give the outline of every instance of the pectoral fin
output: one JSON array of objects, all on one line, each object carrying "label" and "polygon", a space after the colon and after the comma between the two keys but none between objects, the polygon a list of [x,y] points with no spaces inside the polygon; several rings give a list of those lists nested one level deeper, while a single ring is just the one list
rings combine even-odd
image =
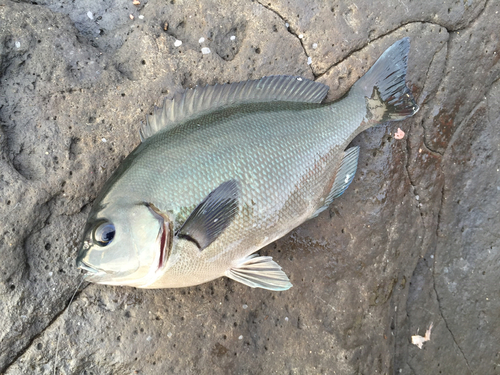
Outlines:
[{"label": "pectoral fin", "polygon": [[238,210],[239,187],[237,181],[230,180],[223,183],[209,194],[194,210],[176,234],[177,238],[183,238],[191,241],[195,243],[201,251],[208,247],[214,241],[219,237],[232,221]]},{"label": "pectoral fin", "polygon": [[272,257],[266,256],[259,256],[255,254],[241,260],[241,263],[231,268],[226,272],[226,276],[234,280],[253,288],[261,288],[276,291],[281,291],[289,289],[292,285],[289,280],[286,274],[282,271],[280,266],[276,262],[272,261]]}]

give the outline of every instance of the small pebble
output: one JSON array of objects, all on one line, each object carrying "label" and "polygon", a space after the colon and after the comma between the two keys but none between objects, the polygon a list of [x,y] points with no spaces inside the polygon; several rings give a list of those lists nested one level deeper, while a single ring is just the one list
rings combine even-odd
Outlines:
[{"label": "small pebble", "polygon": [[168,338],[171,338],[173,334],[170,332],[168,332],[167,335]]},{"label": "small pebble", "polygon": [[144,20],[144,15],[139,15],[139,17],[138,18],[142,20],[143,18]]},{"label": "small pebble", "polygon": [[285,321],[287,321],[288,323],[289,319],[288,317],[287,317],[285,317]]},{"label": "small pebble", "polygon": [[152,339],[151,335],[150,337],[149,335],[146,339],[147,341],[151,341]]},{"label": "small pebble", "polygon": [[201,44],[205,41],[205,38],[203,37],[201,37],[198,42]]},{"label": "small pebble", "polygon": [[243,339],[243,335],[241,335],[237,338],[240,340],[242,340]]},{"label": "small pebble", "polygon": [[398,129],[396,133],[395,131],[394,138],[398,140],[399,140],[404,138],[405,134],[405,132],[399,128]]},{"label": "small pebble", "polygon": [[102,138],[101,140],[104,144],[105,143],[107,142],[106,138]]},{"label": "small pebble", "polygon": [[210,48],[206,47],[203,47],[201,50],[202,54],[210,54],[211,50],[210,52]]},{"label": "small pebble", "polygon": [[135,17],[131,14],[129,14],[129,17],[132,21],[134,18]]},{"label": "small pebble", "polygon": [[230,35],[230,40],[233,41],[236,39],[236,36],[232,35],[231,37]]},{"label": "small pebble", "polygon": [[175,40],[174,45],[176,47],[178,47],[182,45],[182,41],[178,40]]},{"label": "small pebble", "polygon": [[309,56],[307,60],[307,64],[310,65],[312,64],[312,58]]},{"label": "small pebble", "polygon": [[92,20],[94,19],[93,15],[91,11],[88,11],[87,14],[88,18]]},{"label": "small pebble", "polygon": [[318,45],[317,43],[313,43],[312,48],[315,49],[319,46]]},{"label": "small pebble", "polygon": [[49,276],[53,276],[53,272],[49,272]]},{"label": "small pebble", "polygon": [[249,308],[248,307],[248,305],[244,304],[243,304],[242,308],[245,309]]},{"label": "small pebble", "polygon": [[140,1],[136,0],[133,0],[133,5],[140,5]]},{"label": "small pebble", "polygon": [[21,45],[19,41],[16,41],[15,44],[16,48],[20,48]]},{"label": "small pebble", "polygon": [[303,34],[299,34],[298,38],[299,36],[299,39],[303,39]]},{"label": "small pebble", "polygon": [[285,23],[286,28],[289,28],[289,23]]}]

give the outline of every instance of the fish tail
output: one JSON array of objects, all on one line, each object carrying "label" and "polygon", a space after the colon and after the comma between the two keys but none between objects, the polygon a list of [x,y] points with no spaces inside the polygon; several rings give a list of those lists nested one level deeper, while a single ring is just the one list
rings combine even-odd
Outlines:
[{"label": "fish tail", "polygon": [[396,42],[385,51],[367,73],[354,84],[349,95],[363,95],[366,103],[366,113],[365,120],[366,128],[378,124],[388,121],[395,121],[402,120],[415,114],[419,108],[406,84],[407,62],[410,45],[410,41],[408,36]]}]

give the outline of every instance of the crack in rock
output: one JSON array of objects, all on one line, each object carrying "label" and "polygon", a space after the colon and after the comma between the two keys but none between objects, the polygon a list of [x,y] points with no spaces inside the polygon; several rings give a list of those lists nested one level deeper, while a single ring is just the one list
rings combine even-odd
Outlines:
[{"label": "crack in rock", "polygon": [[[305,55],[309,60],[309,56],[310,57],[304,45],[303,39],[300,38],[292,29],[290,24],[279,12],[272,8],[266,5],[259,1],[257,1],[260,5],[269,10],[278,16],[284,23],[288,24],[287,31],[298,39],[301,45]],[[308,64],[308,66],[311,71],[311,72],[315,79],[321,76],[320,75],[316,74],[312,68],[312,64]],[[323,74],[325,73],[321,73],[321,75]]]},{"label": "crack in rock", "polygon": [[[416,196],[417,194],[417,187],[414,182],[412,178],[409,170],[410,160],[410,150],[409,139],[410,133],[406,138],[406,161],[405,170],[409,181],[411,186],[413,187],[413,192]],[[417,207],[418,210],[420,215],[419,218],[422,228],[426,228],[425,227],[423,220],[423,213],[421,209],[421,204],[422,203],[418,202]]]},{"label": "crack in rock", "polygon": [[74,295],[72,294],[63,307],[49,322],[42,330],[31,338],[27,343],[16,355],[4,368],[0,368],[0,374],[4,374],[30,349],[34,342],[44,334],[46,330],[50,329],[51,326],[56,323],[59,319],[66,311],[69,307],[70,303],[76,302],[83,291],[91,285],[89,282],[87,285],[83,287],[80,291],[77,291]]},{"label": "crack in rock", "polygon": [[[432,272],[432,286],[434,291],[436,295],[436,299],[438,306],[439,313],[444,322],[447,329],[452,337],[455,344],[458,348],[462,355],[465,361],[467,367],[472,374],[472,372],[469,363],[462,349],[458,343],[453,333],[448,324],[448,322],[444,315],[442,309],[441,302],[436,286],[435,274],[436,266],[436,261],[437,257],[434,257]],[[438,218],[436,226],[436,237],[439,237],[439,230],[441,223],[441,218],[444,205],[445,197],[445,193],[444,191],[445,187],[444,183],[441,192],[441,198],[440,207],[438,213]]]},{"label": "crack in rock", "polygon": [[472,374],[472,371],[469,365],[469,363],[466,356],[464,352],[458,343],[453,333],[448,324],[448,322],[444,315],[442,310],[441,303],[438,292],[437,293],[435,278],[435,262],[434,260],[433,274],[432,272],[433,284],[433,288],[436,295],[436,299],[438,304],[438,308],[440,315],[444,322],[447,329],[452,337],[453,340],[455,344],[461,353],[465,361],[467,367]]}]

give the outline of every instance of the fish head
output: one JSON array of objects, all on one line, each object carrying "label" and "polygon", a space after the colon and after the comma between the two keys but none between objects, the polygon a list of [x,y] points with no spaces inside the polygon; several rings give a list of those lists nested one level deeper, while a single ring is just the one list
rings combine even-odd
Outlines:
[{"label": "fish head", "polygon": [[142,202],[138,203],[128,203],[124,198],[104,204],[99,204],[90,214],[85,227],[83,240],[77,256],[77,266],[87,272],[86,279],[91,282],[112,285],[126,285],[139,287],[147,285],[154,281],[165,264],[166,258],[170,250],[172,234],[170,220],[165,216],[160,214],[154,205]]}]

